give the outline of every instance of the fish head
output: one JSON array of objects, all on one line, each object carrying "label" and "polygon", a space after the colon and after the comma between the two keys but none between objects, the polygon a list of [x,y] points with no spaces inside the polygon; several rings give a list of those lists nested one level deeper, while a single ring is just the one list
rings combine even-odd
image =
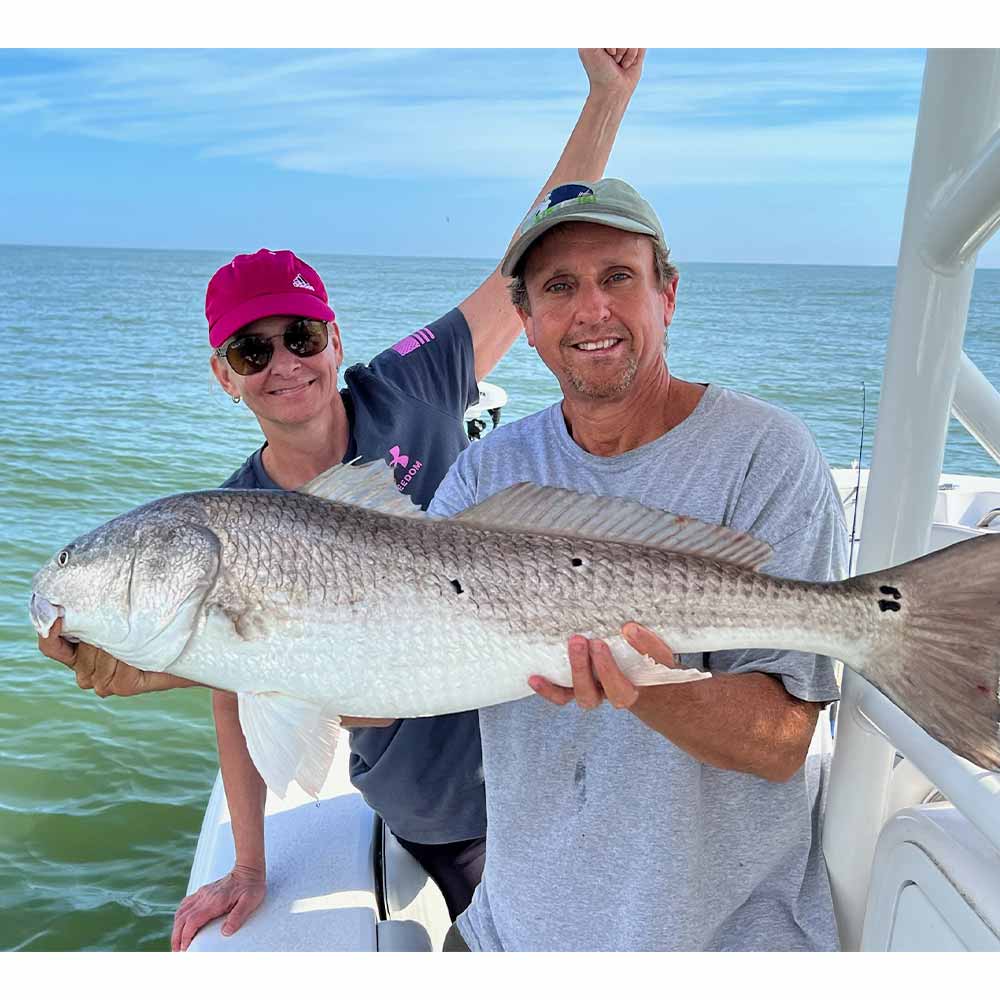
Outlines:
[{"label": "fish head", "polygon": [[33,577],[30,611],[35,630],[46,637],[57,617],[62,617],[64,638],[90,643],[135,666],[145,669],[164,670],[181,653],[196,625],[197,615],[219,571],[221,545],[212,530],[170,507],[158,509],[155,503],[121,516],[80,537],[57,552]]}]

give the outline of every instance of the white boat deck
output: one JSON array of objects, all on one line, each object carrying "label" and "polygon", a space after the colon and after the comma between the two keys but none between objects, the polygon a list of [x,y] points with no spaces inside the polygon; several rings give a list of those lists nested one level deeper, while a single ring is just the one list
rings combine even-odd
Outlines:
[{"label": "white boat deck", "polygon": [[[348,741],[344,733],[318,800],[314,800],[293,783],[283,801],[269,791],[265,808],[268,891],[263,903],[236,934],[226,937],[221,934],[222,918],[204,927],[190,944],[190,951],[439,951],[450,921],[444,899],[418,863],[394,839],[351,785],[348,774]],[[227,874],[233,867],[235,855],[229,815],[220,774],[217,778],[205,815],[188,886],[188,893]]]}]

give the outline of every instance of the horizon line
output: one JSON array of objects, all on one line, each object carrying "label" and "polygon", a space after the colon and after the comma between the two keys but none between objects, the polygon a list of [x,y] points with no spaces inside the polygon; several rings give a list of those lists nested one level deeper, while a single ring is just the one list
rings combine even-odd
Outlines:
[{"label": "horizon line", "polygon": [[[232,256],[234,250],[221,248],[120,246],[92,244],[67,244],[8,242],[0,241],[0,248],[65,249],[108,251],[134,251],[158,253],[215,253]],[[436,254],[401,254],[356,252],[352,253],[324,250],[305,251],[306,256],[316,255],[365,258],[385,258],[427,260],[455,260],[499,263],[501,257],[477,256],[460,256]],[[678,259],[677,263],[694,264],[752,266],[815,267],[852,267],[895,268],[898,264],[820,263],[740,260],[734,261],[712,260],[686,260]],[[977,266],[975,270],[998,270],[1000,267]]]}]

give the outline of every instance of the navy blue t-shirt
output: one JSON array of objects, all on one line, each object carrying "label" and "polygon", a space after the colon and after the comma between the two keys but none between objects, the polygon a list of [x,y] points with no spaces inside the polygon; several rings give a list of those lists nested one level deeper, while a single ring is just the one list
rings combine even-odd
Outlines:
[{"label": "navy blue t-shirt", "polygon": [[[404,339],[366,364],[354,365],[345,372],[346,387],[340,392],[349,418],[350,434],[345,460],[382,458],[393,467],[398,488],[425,509],[458,453],[468,445],[463,421],[464,411],[478,399],[471,334],[463,313],[456,309]],[[400,720],[388,727],[351,730],[351,781],[398,837],[420,843],[445,843],[485,836],[486,818],[478,712],[472,711],[430,718]],[[227,488],[281,489],[267,474],[261,458],[263,445],[222,485]]]}]

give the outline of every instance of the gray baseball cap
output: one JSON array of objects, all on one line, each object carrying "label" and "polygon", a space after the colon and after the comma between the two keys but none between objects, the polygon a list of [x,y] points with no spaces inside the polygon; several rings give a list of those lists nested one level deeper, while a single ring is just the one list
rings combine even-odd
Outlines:
[{"label": "gray baseball cap", "polygon": [[522,222],[513,241],[501,263],[501,275],[510,277],[518,263],[533,243],[553,227],[562,223],[578,221],[595,223],[652,237],[667,249],[663,228],[653,208],[626,182],[613,178],[605,178],[591,185],[580,183],[568,183],[556,187],[534,206]]}]

